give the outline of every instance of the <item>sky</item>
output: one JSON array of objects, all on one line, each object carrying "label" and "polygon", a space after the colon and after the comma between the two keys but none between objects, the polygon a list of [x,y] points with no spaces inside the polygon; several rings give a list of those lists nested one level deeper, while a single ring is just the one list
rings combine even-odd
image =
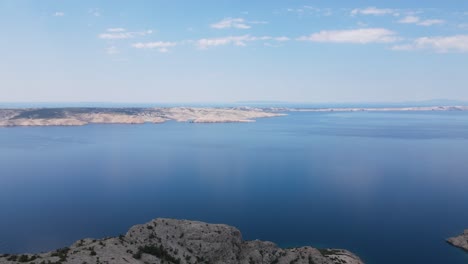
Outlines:
[{"label": "sky", "polygon": [[439,99],[468,100],[468,1],[407,1],[398,0],[388,1],[263,0],[201,0],[197,1],[161,0],[68,1],[64,0],[0,0],[0,102],[88,102],[153,103],[267,101],[324,103],[329,102],[391,102]]}]

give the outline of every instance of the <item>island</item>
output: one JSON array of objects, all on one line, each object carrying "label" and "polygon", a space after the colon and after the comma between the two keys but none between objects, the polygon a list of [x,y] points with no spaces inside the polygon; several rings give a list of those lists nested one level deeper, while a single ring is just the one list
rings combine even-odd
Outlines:
[{"label": "island", "polygon": [[270,242],[256,240],[252,241],[244,241],[240,231],[233,227],[222,224],[211,224],[194,221],[158,218],[145,224],[132,226],[125,235],[100,239],[81,239],[69,247],[62,248],[51,252],[36,254],[22,254],[18,255],[8,254],[0,255],[0,264],[20,263],[51,264],[81,264],[85,263],[140,264],[148,263],[187,264],[203,263],[218,264],[258,264],[262,263],[275,264],[363,264],[362,260],[351,252],[341,249],[318,249],[311,247],[304,247],[283,249]]},{"label": "island", "polygon": [[463,231],[465,232],[464,233],[458,236],[447,239],[447,242],[452,245],[456,247],[460,248],[468,252],[468,229],[467,229]]},{"label": "island", "polygon": [[168,107],[136,108],[122,107],[114,108],[92,107],[37,108],[0,109],[0,127],[17,126],[80,126],[90,124],[133,124],[156,123],[163,123],[170,120],[179,122],[202,123],[254,122],[257,118],[263,118],[283,116],[291,112],[322,112],[326,113],[341,112],[388,112],[433,111],[468,111],[468,106],[443,106],[421,107],[398,107],[390,108],[386,107],[378,108],[296,108],[274,107],[247,107]]},{"label": "island", "polygon": [[171,120],[182,122],[205,123],[246,122],[252,122],[257,118],[273,117],[283,115],[283,114],[258,108],[243,107],[223,108],[206,108],[184,107],[171,107],[167,108],[40,108],[18,109],[0,109],[0,126],[78,126],[90,124],[132,124],[155,123],[162,123]]}]

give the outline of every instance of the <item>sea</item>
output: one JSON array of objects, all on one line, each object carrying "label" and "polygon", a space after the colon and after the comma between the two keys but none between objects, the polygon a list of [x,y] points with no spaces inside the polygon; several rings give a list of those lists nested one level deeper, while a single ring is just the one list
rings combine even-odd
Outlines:
[{"label": "sea", "polygon": [[100,238],[124,234],[130,226],[160,217],[186,219],[228,224],[240,229],[245,240],[261,239],[274,242],[283,247],[310,246],[322,248],[343,248],[354,252],[368,264],[468,264],[468,253],[447,244],[445,239],[459,234],[468,227],[468,112],[357,112],[341,113],[291,112],[286,116],[260,119],[252,123],[201,124],[170,122],[161,124],[121,125],[100,124],[72,127],[18,127],[0,128],[0,253],[42,252],[71,245],[74,241],[84,238]]}]

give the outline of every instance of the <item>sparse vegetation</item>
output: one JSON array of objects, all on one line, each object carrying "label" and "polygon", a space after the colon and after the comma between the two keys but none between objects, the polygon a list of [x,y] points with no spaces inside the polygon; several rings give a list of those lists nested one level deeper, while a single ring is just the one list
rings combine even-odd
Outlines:
[{"label": "sparse vegetation", "polygon": [[20,262],[29,262],[34,260],[37,259],[37,256],[34,255],[30,257],[27,255],[23,255],[19,256],[19,257],[17,261]]},{"label": "sparse vegetation", "polygon": [[318,249],[321,254],[325,257],[327,257],[331,255],[339,255],[340,253],[340,251],[335,249]]},{"label": "sparse vegetation", "polygon": [[70,249],[67,247],[63,248],[57,250],[50,255],[53,257],[59,257],[60,261],[62,262],[67,260],[67,255]]},{"label": "sparse vegetation", "polygon": [[17,255],[11,255],[6,259],[9,261],[17,261],[18,257]]},{"label": "sparse vegetation", "polygon": [[141,257],[143,253],[155,256],[157,257],[163,261],[167,261],[172,263],[179,264],[181,260],[178,258],[176,258],[169,254],[169,252],[161,245],[157,246],[155,245],[152,245],[148,246],[140,247],[137,253],[136,253],[132,256],[136,259],[141,259]]}]

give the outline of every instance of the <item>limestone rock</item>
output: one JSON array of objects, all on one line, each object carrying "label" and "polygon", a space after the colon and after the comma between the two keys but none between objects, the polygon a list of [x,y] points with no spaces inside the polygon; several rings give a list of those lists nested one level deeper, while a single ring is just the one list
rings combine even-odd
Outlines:
[{"label": "limestone rock", "polygon": [[467,251],[468,251],[468,229],[467,229],[463,231],[465,232],[464,233],[456,237],[454,237],[447,239],[447,242],[452,245],[456,247],[458,247]]},{"label": "limestone rock", "polygon": [[46,253],[36,254],[8,255],[0,255],[0,264],[20,263],[49,264],[66,264],[100,263],[119,264],[167,263],[180,264],[199,263],[222,264],[254,264],[258,263],[281,264],[295,263],[300,264],[363,264],[359,258],[349,251],[337,249],[318,249],[310,247],[306,247],[287,249],[281,249],[271,242],[257,241],[243,241],[240,231],[233,227],[221,224],[209,224],[195,221],[166,219],[156,219],[148,223],[134,226],[124,235],[118,237],[106,238],[97,240],[93,239],[81,239],[69,247]]}]

